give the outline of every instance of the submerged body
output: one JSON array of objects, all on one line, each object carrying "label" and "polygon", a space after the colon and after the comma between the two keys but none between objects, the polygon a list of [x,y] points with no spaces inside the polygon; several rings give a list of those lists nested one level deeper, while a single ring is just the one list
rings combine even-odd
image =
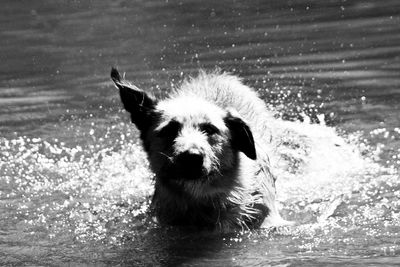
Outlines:
[{"label": "submerged body", "polygon": [[117,71],[113,69],[112,78],[119,89],[124,106],[131,114],[131,118],[141,132],[141,138],[152,169],[156,175],[152,208],[161,224],[172,225],[194,226],[202,228],[227,230],[259,227],[279,224],[281,219],[275,205],[275,180],[270,171],[268,148],[271,139],[267,123],[271,118],[264,103],[252,89],[242,84],[238,78],[228,74],[200,72],[198,76],[186,81],[166,99],[158,101],[134,86],[122,81]]}]

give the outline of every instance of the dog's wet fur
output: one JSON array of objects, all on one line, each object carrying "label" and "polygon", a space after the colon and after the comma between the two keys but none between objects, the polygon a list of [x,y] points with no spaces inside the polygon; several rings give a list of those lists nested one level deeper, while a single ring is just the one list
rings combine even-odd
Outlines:
[{"label": "dog's wet fur", "polygon": [[155,189],[151,207],[158,221],[163,225],[176,225],[225,231],[273,226],[279,224],[282,220],[275,206],[275,180],[271,172],[267,153],[271,134],[268,129],[268,120],[272,119],[264,103],[251,88],[246,86],[235,76],[217,71],[209,73],[200,71],[197,77],[187,79],[165,99],[157,100],[152,96],[123,79],[114,67],[111,72],[111,77],[119,91],[124,108],[130,113],[131,119],[138,129],[152,169],[155,174]]}]

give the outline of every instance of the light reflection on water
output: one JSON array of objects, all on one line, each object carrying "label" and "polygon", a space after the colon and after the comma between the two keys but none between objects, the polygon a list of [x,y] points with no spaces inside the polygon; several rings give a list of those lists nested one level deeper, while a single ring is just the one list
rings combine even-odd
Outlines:
[{"label": "light reflection on water", "polygon": [[[400,158],[399,75],[400,7],[396,1],[336,1],[256,2],[249,6],[246,2],[178,1],[127,2],[43,1],[39,4],[31,1],[6,1],[0,13],[0,56],[3,63],[0,67],[0,200],[0,263],[10,265],[82,264],[87,265],[195,265],[238,266],[278,264],[286,265],[367,264],[395,264],[399,255],[400,211],[400,185],[397,171]],[[271,123],[278,144],[271,156],[278,179],[278,196],[283,216],[298,223],[295,227],[222,236],[178,232],[174,229],[159,229],[146,214],[152,189],[150,173],[134,127],[130,126],[108,77],[111,65],[117,65],[140,86],[162,95],[181,80],[183,73],[193,73],[200,67],[211,69],[217,66],[241,75],[246,83],[256,88],[278,117],[297,122],[277,121]]]}]

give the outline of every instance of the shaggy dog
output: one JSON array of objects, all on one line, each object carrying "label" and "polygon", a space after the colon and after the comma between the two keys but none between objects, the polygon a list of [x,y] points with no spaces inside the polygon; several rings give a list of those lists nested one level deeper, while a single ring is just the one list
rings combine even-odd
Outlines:
[{"label": "shaggy dog", "polygon": [[268,121],[271,117],[264,103],[253,90],[241,83],[240,79],[232,75],[216,72],[208,73],[200,71],[199,75],[186,81],[166,99],[158,100],[123,79],[114,67],[111,72],[111,77],[119,91],[124,108],[130,113],[132,121],[140,131],[140,137],[155,175],[155,190],[151,206],[159,222],[164,225],[177,225],[229,231],[235,229],[246,229],[280,224],[282,220],[275,206],[275,179],[271,173],[267,154],[270,135],[268,128]]}]

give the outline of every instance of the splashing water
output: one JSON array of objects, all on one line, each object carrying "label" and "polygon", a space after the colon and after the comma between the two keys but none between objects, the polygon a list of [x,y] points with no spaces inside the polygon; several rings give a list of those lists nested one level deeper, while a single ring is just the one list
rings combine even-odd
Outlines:
[{"label": "splashing water", "polygon": [[[9,247],[7,252],[14,257],[13,248],[18,250],[18,257],[30,257],[32,247],[39,241],[39,247],[35,246],[35,256],[48,257],[47,247],[52,246],[55,254],[68,249],[74,254],[77,248],[97,255],[113,248],[109,261],[115,260],[114,254],[128,244],[140,247],[145,250],[150,249],[146,235],[151,235],[151,245],[157,228],[147,213],[153,188],[152,183],[153,174],[149,170],[145,154],[136,140],[134,131],[124,123],[104,129],[87,128],[93,141],[84,147],[80,145],[72,147],[56,140],[51,142],[38,138],[21,137],[9,140],[4,138],[0,139],[0,181],[3,186],[1,190],[3,240]],[[277,191],[282,214],[287,219],[296,222],[296,226],[271,232],[245,233],[236,237],[228,237],[223,241],[225,245],[232,246],[264,241],[263,249],[270,251],[272,242],[277,242],[278,250],[312,256],[328,253],[335,255],[346,253],[353,255],[397,255],[400,247],[390,241],[398,236],[400,228],[399,180],[395,169],[382,167],[374,162],[371,156],[365,157],[360,154],[374,154],[373,149],[360,142],[356,133],[345,138],[339,136],[334,128],[305,122],[291,122],[277,119],[271,123],[274,148],[270,159],[277,177]],[[377,239],[390,239],[386,242],[377,242]],[[79,261],[79,256],[74,256],[70,260]],[[4,263],[13,263],[8,257]],[[166,237],[156,236],[164,242]],[[365,247],[357,249],[361,244]]]}]

